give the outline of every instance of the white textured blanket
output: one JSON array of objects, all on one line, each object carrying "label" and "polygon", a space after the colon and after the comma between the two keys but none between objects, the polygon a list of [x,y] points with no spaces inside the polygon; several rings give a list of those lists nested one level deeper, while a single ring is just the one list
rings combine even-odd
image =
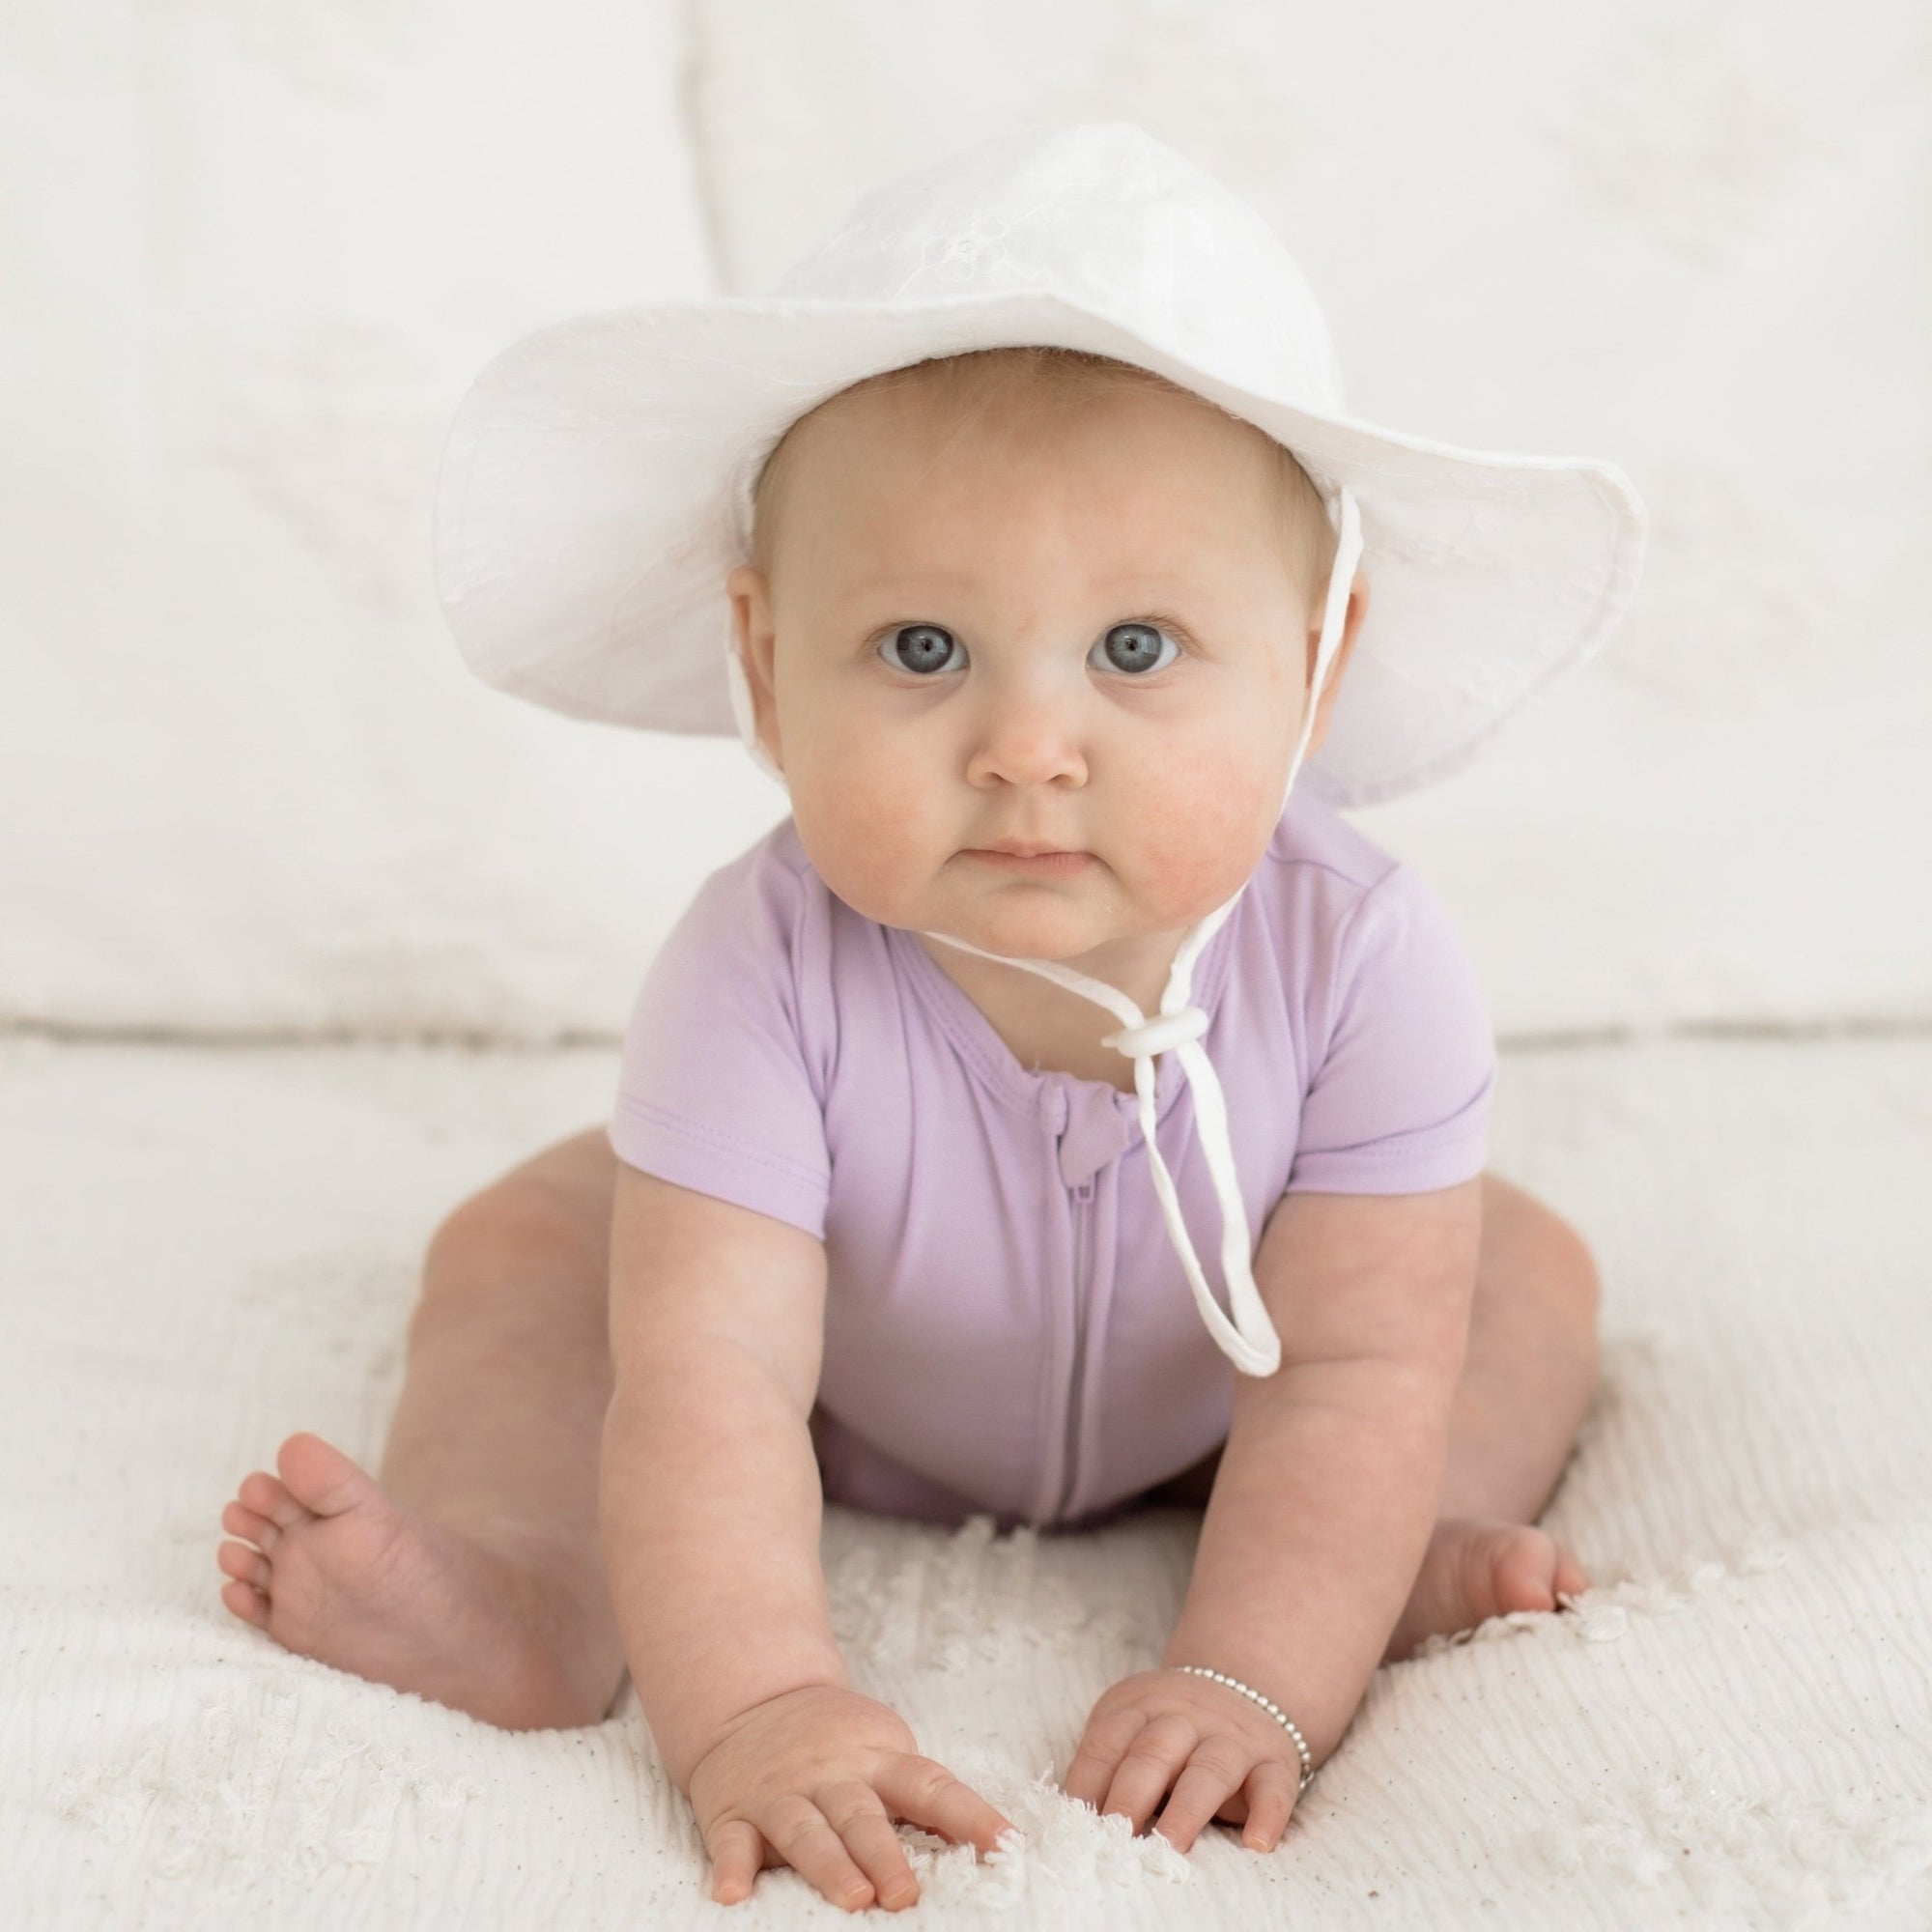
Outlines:
[{"label": "white textured blanket", "polygon": [[[1188,1857],[1073,1804],[1053,1787],[1093,1699],[1112,1678],[1153,1661],[1183,1589],[1197,1516],[1167,1510],[1079,1538],[993,1537],[983,1518],[954,1532],[830,1510],[823,1546],[837,1628],[859,1685],[903,1711],[923,1747],[980,1784],[1029,1834],[1019,1854],[987,1862],[905,1828],[923,1888],[916,1922],[1044,1927],[1922,1926],[1932,1922],[1932,1507],[1928,1507],[1932,1040],[1694,1040],[1503,1055],[1492,1164],[1566,1211],[1593,1241],[1606,1284],[1605,1385],[1547,1521],[1578,1548],[1597,1581],[1576,1613],[1513,1615],[1378,1673],[1352,1729],[1266,1859],[1211,1826]],[[514,1735],[288,1654],[220,1605],[217,1514],[240,1477],[303,1426],[372,1461],[382,1447],[422,1242],[447,1206],[535,1146],[601,1117],[614,1065],[611,1053],[111,1048],[0,1039],[4,1208],[0,1646],[0,1924],[24,1927],[748,1927],[845,1922],[790,1870],[768,1871],[743,1906],[713,1905],[688,1806],[663,1776],[631,1693],[598,1728]]]}]

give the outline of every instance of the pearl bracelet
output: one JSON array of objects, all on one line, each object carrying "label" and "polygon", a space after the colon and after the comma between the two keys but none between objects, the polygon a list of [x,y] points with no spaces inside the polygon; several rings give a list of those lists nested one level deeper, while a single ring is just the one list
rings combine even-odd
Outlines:
[{"label": "pearl bracelet", "polygon": [[1310,1749],[1300,1730],[1276,1704],[1250,1687],[1229,1676],[1205,1666],[1179,1665],[1167,1667],[1204,1676],[1236,1690],[1257,1703],[1288,1730],[1301,1758],[1302,1769],[1297,1788],[1297,1797],[1306,1790],[1315,1774]]}]

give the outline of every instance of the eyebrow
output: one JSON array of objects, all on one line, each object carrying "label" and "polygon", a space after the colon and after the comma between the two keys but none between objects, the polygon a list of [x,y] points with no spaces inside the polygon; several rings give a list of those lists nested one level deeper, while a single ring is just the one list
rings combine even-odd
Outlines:
[{"label": "eyebrow", "polygon": [[[985,574],[938,570],[927,572],[902,572],[890,577],[868,579],[844,593],[846,601],[903,595],[916,591],[955,592],[974,588],[985,581]],[[1109,596],[1173,601],[1203,595],[1208,587],[1204,581],[1186,581],[1165,576],[1141,576],[1128,573],[1104,587]]]},{"label": "eyebrow", "polygon": [[845,594],[851,598],[902,594],[910,590],[945,589],[952,591],[971,588],[980,578],[979,573],[935,570],[927,572],[901,572],[889,577],[869,577],[855,584]]}]

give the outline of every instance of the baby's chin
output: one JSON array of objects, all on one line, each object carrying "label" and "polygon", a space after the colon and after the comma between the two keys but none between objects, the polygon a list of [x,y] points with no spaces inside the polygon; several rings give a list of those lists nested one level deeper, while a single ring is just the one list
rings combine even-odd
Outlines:
[{"label": "baby's chin", "polygon": [[939,933],[998,955],[1073,963],[1095,951],[1176,937],[1220,905],[1220,898],[1202,898],[1203,881],[1196,877],[1192,894],[1179,891],[1172,880],[1154,881],[1138,893],[1133,880],[1097,856],[1078,873],[1024,875],[981,865],[960,853],[911,858],[901,865],[880,865],[878,850],[865,854],[835,845],[816,866],[825,884],[846,906],[875,923],[915,932]]},{"label": "baby's chin", "polygon": [[933,896],[900,908],[896,917],[878,921],[916,931],[942,934],[1001,956],[1049,960],[1078,967],[1085,956],[1181,929],[1184,920],[1163,928],[1148,917],[1122,921],[1119,889],[1092,897],[1064,886],[1043,887],[1028,883],[991,895]]}]

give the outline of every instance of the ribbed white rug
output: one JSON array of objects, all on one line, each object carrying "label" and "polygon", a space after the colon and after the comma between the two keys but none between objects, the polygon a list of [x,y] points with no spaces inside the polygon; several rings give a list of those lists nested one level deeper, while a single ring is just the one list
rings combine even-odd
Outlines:
[{"label": "ribbed white rug", "polygon": [[[1932,1924],[1932,1040],[1720,1041],[1503,1054],[1492,1164],[1569,1213],[1595,1245],[1606,1284],[1605,1386],[1548,1517],[1598,1578],[1577,1613],[1513,1616],[1378,1674],[1354,1726],[1266,1859],[1211,1826],[1186,1858],[1068,1801],[1053,1787],[1093,1699],[1113,1677],[1152,1662],[1182,1593],[1197,1517],[1164,1511],[1079,1538],[992,1537],[983,1518],[953,1532],[830,1510],[823,1543],[836,1625],[859,1686],[903,1712],[924,1748],[980,1785],[1029,1834],[1019,1855],[984,1863],[905,1828],[924,1890],[914,1922],[1050,1928],[1387,1927],[1914,1926]],[[10,1927],[643,1927],[845,1923],[792,1871],[768,1871],[743,1906],[711,1904],[688,1806],[664,1778],[630,1692],[601,1727],[514,1735],[287,1654],[220,1605],[217,1514],[240,1477],[303,1426],[372,1461],[382,1447],[422,1242],[446,1207],[522,1154],[603,1115],[613,1055],[81,1047],[0,1040],[0,1922]]]}]

